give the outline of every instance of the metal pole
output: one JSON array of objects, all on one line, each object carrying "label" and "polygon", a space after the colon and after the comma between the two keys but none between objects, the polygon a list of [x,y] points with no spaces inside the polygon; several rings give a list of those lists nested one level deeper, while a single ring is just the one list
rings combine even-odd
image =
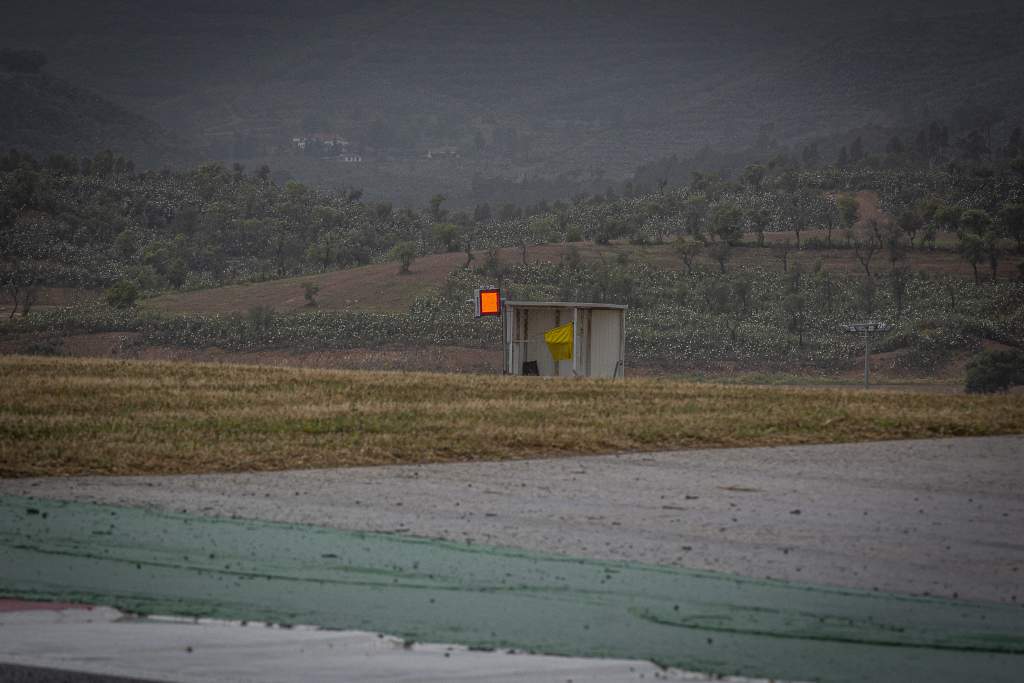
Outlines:
[{"label": "metal pole", "polygon": [[506,313],[505,301],[501,300],[501,316],[500,316],[502,332],[503,360],[502,375],[509,374],[510,365],[511,341],[514,337],[514,333],[510,333],[510,320]]},{"label": "metal pole", "polygon": [[572,370],[574,377],[579,377],[578,366],[579,355],[577,351],[579,340],[579,307],[573,307],[573,326],[572,331],[573,335],[572,356]]},{"label": "metal pole", "polygon": [[865,329],[864,336],[865,353],[864,358],[864,386],[866,390],[869,386],[869,355],[870,351],[869,346],[869,332]]}]

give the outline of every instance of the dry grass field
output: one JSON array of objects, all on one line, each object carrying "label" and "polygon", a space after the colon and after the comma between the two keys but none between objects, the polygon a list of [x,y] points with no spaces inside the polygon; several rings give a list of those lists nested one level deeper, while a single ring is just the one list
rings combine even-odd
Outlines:
[{"label": "dry grass field", "polygon": [[769,445],[1021,432],[1024,427],[1024,400],[1014,395],[984,397],[696,384],[675,380],[577,381],[489,376],[314,370],[293,368],[0,356],[0,477],[95,474],[192,473],[477,460],[696,447]]}]

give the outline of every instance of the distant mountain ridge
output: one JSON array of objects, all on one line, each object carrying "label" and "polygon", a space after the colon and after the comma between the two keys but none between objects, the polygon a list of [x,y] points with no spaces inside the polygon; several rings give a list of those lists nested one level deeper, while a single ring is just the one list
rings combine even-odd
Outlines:
[{"label": "distant mountain ridge", "polygon": [[[473,177],[530,178],[599,171],[609,182],[626,178],[641,164],[674,154],[689,156],[706,146],[727,152],[751,148],[762,138],[774,147],[795,146],[868,126],[916,128],[968,101],[1000,109],[1007,127],[1024,121],[1024,8],[999,1],[906,0],[739,2],[573,0],[565,2],[466,3],[411,0],[273,2],[269,0],[164,3],[153,0],[111,0],[100,9],[69,0],[46,3],[9,0],[19,20],[0,28],[0,43],[43,49],[51,61],[50,70],[203,145],[207,157],[290,170],[296,177],[328,186],[360,185],[376,197],[420,205],[438,190],[453,198],[470,196]],[[353,142],[366,163],[339,164],[296,152],[291,138],[314,133],[333,133]],[[458,148],[458,157],[426,163],[427,150],[440,147]]]},{"label": "distant mountain ridge", "polygon": [[154,122],[115,104],[94,93],[43,73],[18,73],[0,70],[0,149],[12,148],[43,158],[51,154],[69,154],[89,156],[108,149],[135,162],[142,167],[179,166],[194,162],[197,158],[181,138],[170,133]]}]

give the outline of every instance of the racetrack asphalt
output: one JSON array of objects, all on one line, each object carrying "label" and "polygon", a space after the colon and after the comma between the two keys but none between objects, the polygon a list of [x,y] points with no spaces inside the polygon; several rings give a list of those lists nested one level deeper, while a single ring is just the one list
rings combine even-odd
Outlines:
[{"label": "racetrack asphalt", "polygon": [[[1012,679],[1024,660],[1024,610],[1018,604],[1024,560],[1022,436],[762,449],[728,449],[526,461],[185,477],[92,478],[0,481],[4,553],[1,590],[27,597],[89,600],[144,612],[187,614],[379,630],[421,640],[526,649],[557,654],[641,658],[700,671],[821,680],[900,680],[926,675],[929,680]],[[54,498],[111,503],[128,508],[53,502]]]},{"label": "racetrack asphalt", "polygon": [[395,533],[600,559],[630,561],[862,589],[1018,604],[1024,603],[1024,435],[765,448],[717,449],[513,461],[289,471],[268,473],[145,477],[90,477],[0,480],[0,493],[154,508],[171,512],[321,525],[344,530]]}]

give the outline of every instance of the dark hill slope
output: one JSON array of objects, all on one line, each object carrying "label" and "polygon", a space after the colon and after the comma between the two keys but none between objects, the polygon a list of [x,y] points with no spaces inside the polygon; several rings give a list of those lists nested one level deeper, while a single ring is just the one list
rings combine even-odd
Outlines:
[{"label": "dark hill slope", "polygon": [[176,165],[190,161],[181,141],[152,121],[116,105],[91,92],[45,74],[19,74],[0,71],[0,149],[16,148],[42,158],[54,153],[73,154],[87,156],[109,149],[143,166]]},{"label": "dark hill slope", "polygon": [[[290,169],[305,179],[400,192],[415,185],[417,195],[468,186],[472,176],[530,177],[601,168],[608,180],[623,178],[639,164],[675,153],[686,157],[707,144],[721,150],[748,149],[763,131],[767,144],[787,145],[872,125],[917,127],[967,102],[999,108],[1004,129],[1024,119],[1024,9],[998,0],[818,2],[560,2],[470,3],[415,0],[272,2],[268,0],[162,3],[151,0],[113,0],[99,9],[68,0],[39,3],[10,0],[24,20],[0,31],[0,41],[43,49],[51,59],[51,69],[216,150],[218,156]],[[290,151],[290,137],[318,132],[335,133],[353,141],[365,155],[365,164],[326,162]],[[453,145],[461,150],[461,160],[424,162],[426,149]]]}]

